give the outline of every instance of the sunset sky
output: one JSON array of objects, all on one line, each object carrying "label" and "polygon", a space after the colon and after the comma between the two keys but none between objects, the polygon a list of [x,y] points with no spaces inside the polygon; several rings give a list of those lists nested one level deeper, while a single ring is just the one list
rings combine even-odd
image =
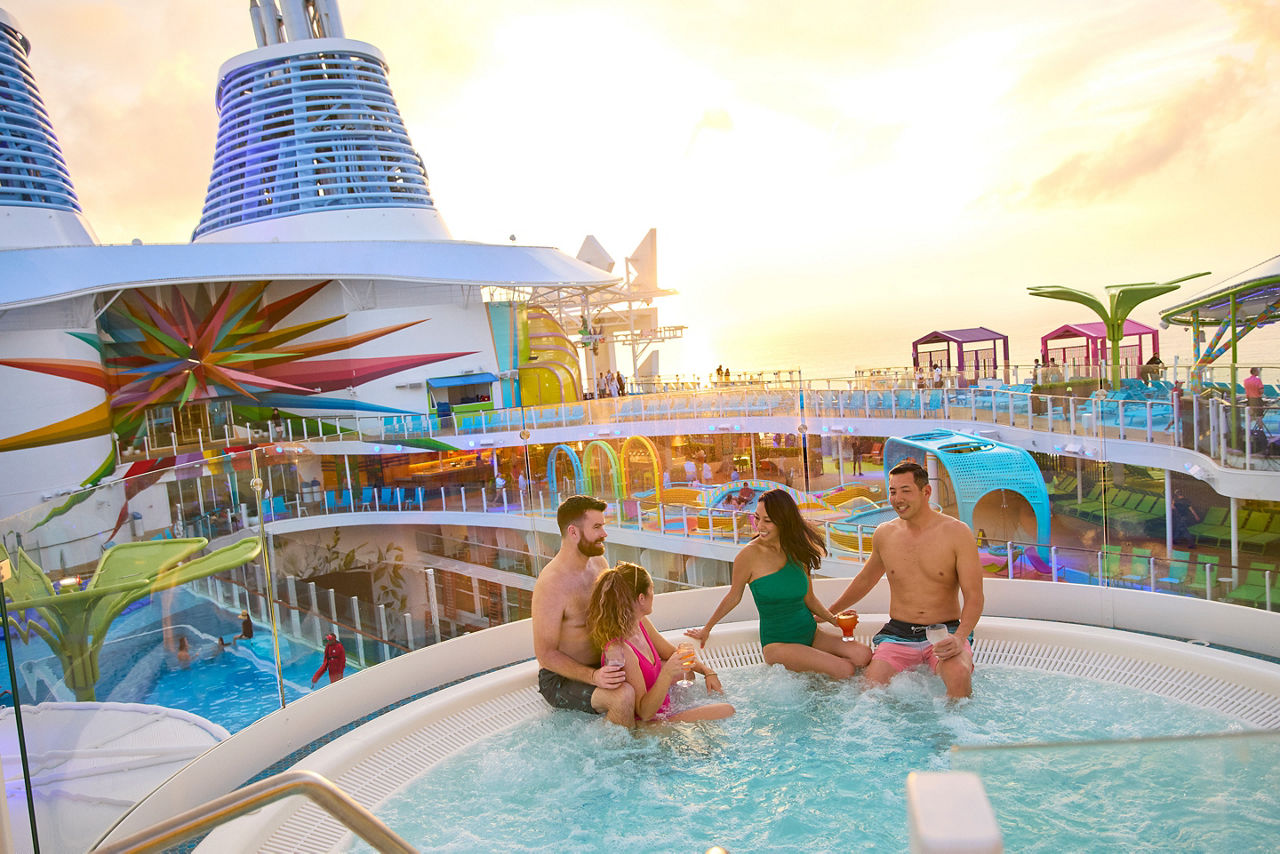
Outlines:
[{"label": "sunset sky", "polygon": [[[803,367],[808,377],[908,361],[911,340],[933,329],[986,325],[1010,335],[1015,357],[1030,362],[1040,335],[1065,322],[1093,320],[1084,309],[1027,296],[1028,285],[1057,284],[1100,292],[1106,284],[1163,280],[1209,269],[1214,275],[1138,310],[1140,320],[1280,251],[1280,1],[1156,0],[982,2],[720,0],[716,2],[342,0],[347,35],[381,48],[411,137],[427,165],[434,197],[455,238],[554,245],[574,255],[585,234],[595,234],[620,263],[650,227],[658,228],[660,284],[681,293],[664,308],[666,321],[687,323],[699,333],[663,356],[663,372]],[[215,77],[222,62],[254,47],[247,0],[0,0],[33,43],[32,64],[88,219],[103,242],[186,242],[198,218],[213,154]],[[1271,337],[1246,347],[1246,355],[1280,365]],[[1165,332],[1165,353],[1190,352],[1187,332]]]}]

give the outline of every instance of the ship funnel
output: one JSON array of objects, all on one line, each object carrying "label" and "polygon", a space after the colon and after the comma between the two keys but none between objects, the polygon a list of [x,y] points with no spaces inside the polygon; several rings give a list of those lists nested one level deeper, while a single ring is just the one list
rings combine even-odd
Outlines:
[{"label": "ship funnel", "polygon": [[251,16],[259,48],[226,62],[220,71],[216,99],[219,120],[212,172],[202,216],[192,236],[196,242],[230,242],[449,239],[449,233],[431,198],[425,166],[411,143],[391,91],[386,60],[377,47],[345,38],[336,0],[250,0]]},{"label": "ship funnel", "polygon": [[0,8],[0,250],[7,249],[92,244],[97,241],[85,220],[58,143],[28,63],[30,44],[14,18]]}]

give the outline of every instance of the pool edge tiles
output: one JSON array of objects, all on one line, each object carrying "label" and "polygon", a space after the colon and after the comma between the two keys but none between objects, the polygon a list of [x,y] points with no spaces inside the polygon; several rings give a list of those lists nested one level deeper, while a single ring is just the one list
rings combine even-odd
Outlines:
[{"label": "pool edge tiles", "polygon": [[[1229,653],[1117,630],[1042,621],[995,617],[983,619],[975,641],[976,663],[1027,667],[1121,685],[1226,714],[1249,725],[1280,729],[1280,667]],[[345,745],[341,738],[294,766],[323,773],[367,807],[373,810],[432,765],[463,747],[454,738],[465,733],[481,739],[547,709],[533,686],[537,662],[524,662],[475,678],[406,705],[354,731]],[[314,806],[283,804],[218,829],[199,851],[254,850],[269,852],[315,852],[339,850],[351,839],[347,829]],[[721,626],[706,651],[707,660],[718,668],[729,669],[762,663],[755,621]],[[864,626],[877,626],[884,616],[864,615]],[[438,733],[451,741],[443,751],[433,742]],[[1263,723],[1251,717],[1260,711]]]}]

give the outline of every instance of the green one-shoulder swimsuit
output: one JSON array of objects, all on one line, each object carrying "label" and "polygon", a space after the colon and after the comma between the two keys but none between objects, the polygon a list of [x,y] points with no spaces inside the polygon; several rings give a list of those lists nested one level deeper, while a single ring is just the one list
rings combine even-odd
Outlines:
[{"label": "green one-shoulder swimsuit", "polygon": [[796,562],[789,559],[780,569],[773,573],[756,579],[749,584],[759,615],[760,640],[762,647],[771,643],[791,643],[811,645],[816,634],[816,625],[812,614],[803,601],[809,590],[809,581],[806,571]]}]

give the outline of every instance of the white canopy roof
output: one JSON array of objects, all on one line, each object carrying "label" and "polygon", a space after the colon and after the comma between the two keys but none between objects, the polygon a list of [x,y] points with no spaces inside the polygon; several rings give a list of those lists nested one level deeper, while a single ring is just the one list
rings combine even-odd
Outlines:
[{"label": "white canopy roof", "polygon": [[286,242],[278,243],[82,246],[0,251],[0,308],[13,308],[128,287],[211,281],[337,278],[390,279],[431,284],[458,284],[542,287],[603,287],[619,282],[620,278],[548,247],[485,244],[459,241],[364,241],[342,242],[329,241],[312,243]]}]

